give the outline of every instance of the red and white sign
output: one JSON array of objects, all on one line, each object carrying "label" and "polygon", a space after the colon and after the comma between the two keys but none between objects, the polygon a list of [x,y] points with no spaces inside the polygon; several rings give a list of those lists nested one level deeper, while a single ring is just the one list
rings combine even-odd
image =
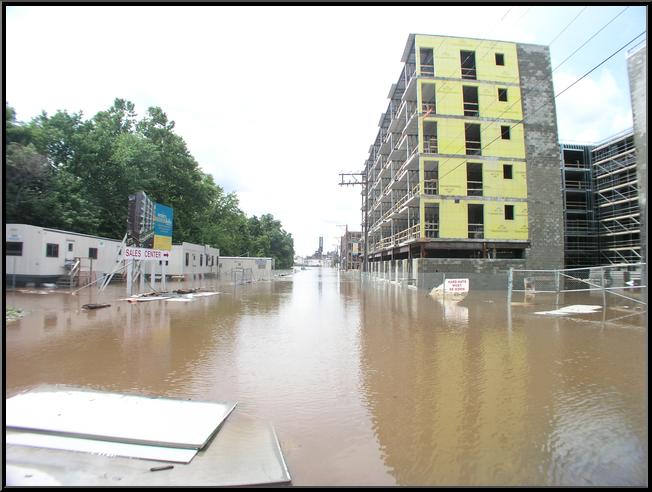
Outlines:
[{"label": "red and white sign", "polygon": [[129,247],[125,247],[123,253],[123,257],[125,260],[128,259],[145,261],[162,260],[169,260],[169,251],[158,250],[142,248]]},{"label": "red and white sign", "polygon": [[445,293],[465,293],[469,291],[469,279],[446,279],[445,284]]}]

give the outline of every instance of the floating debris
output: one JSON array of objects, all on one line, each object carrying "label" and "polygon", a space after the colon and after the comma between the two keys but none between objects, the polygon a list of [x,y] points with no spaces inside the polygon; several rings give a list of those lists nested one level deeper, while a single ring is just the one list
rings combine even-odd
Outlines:
[{"label": "floating debris", "polygon": [[91,304],[86,304],[80,307],[83,309],[87,309],[91,310],[103,308],[112,306],[109,304],[99,304],[89,303]]},{"label": "floating debris", "polygon": [[18,308],[9,307],[6,307],[6,321],[11,321],[19,319],[23,317],[27,313],[23,310]]},{"label": "floating debris", "polygon": [[595,314],[598,310],[602,309],[602,306],[596,305],[571,305],[556,310],[535,312],[535,314],[552,315],[562,315],[560,316],[571,314]]}]

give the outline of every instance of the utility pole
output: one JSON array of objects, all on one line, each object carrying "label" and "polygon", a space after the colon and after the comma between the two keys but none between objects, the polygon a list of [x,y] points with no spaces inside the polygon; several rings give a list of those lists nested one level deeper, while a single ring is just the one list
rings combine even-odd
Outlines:
[{"label": "utility pole", "polygon": [[[364,196],[364,249],[363,272],[368,272],[368,192],[368,184],[366,170],[360,173],[340,173],[341,181],[338,185],[343,186],[350,186],[361,185],[363,188],[361,196]],[[345,182],[345,176],[347,177]]]}]

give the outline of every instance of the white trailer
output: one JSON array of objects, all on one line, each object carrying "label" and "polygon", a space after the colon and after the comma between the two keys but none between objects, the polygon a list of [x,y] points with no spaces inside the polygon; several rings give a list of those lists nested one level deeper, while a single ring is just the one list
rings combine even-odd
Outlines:
[{"label": "white trailer", "polygon": [[[12,285],[55,283],[70,272],[70,265],[81,259],[80,281],[84,277],[84,283],[91,282],[111,272],[117,267],[125,271],[123,259],[118,256],[122,240],[113,239],[23,224],[5,224],[5,284]],[[182,276],[186,279],[218,277],[219,249],[210,246],[184,242],[173,246],[168,259],[144,262],[143,269],[146,275],[150,275],[154,266],[154,274],[159,277],[165,271],[166,276]],[[164,260],[166,264],[163,271]]]},{"label": "white trailer", "polygon": [[116,265],[116,256],[121,244],[119,240],[23,224],[5,224],[5,271],[6,283],[11,285],[15,281],[18,286],[27,283],[54,283],[69,272],[69,268],[77,259],[81,259],[84,269],[88,274],[89,278],[94,279],[112,271]]},{"label": "white trailer", "polygon": [[219,262],[219,278],[222,280],[231,280],[238,281],[239,279],[256,281],[263,280],[271,280],[273,267],[273,258],[263,257],[220,257]]}]

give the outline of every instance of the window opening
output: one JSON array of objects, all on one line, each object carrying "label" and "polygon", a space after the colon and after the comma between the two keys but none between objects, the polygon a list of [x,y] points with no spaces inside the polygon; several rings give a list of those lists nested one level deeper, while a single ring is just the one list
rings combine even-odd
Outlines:
[{"label": "window opening", "polygon": [[513,175],[513,167],[512,165],[504,164],[503,167],[503,178],[506,179],[512,179]]},{"label": "window opening", "polygon": [[468,239],[480,239],[484,238],[484,206],[481,204],[468,204]]},{"label": "window opening", "polygon": [[498,100],[500,101],[507,102],[508,100],[507,92],[507,88],[498,88]]},{"label": "window opening", "polygon": [[434,76],[434,63],[433,48],[420,48],[420,61],[421,75],[426,76]]},{"label": "window opening", "polygon": [[479,87],[473,86],[463,86],[463,98],[464,116],[479,116],[478,88]]},{"label": "window opening", "polygon": [[425,236],[429,238],[439,238],[439,204],[428,204],[424,206],[425,218]]},{"label": "window opening", "polygon": [[510,127],[508,126],[501,126],[501,138],[504,139],[510,139]]},{"label": "window opening", "polygon": [[482,163],[467,163],[467,196],[483,196],[483,186]]},{"label": "window opening", "polygon": [[423,83],[422,86],[422,111],[424,118],[432,114],[436,113],[436,101],[435,84],[429,83]]},{"label": "window opening", "polygon": [[504,54],[500,53],[495,53],[495,59],[496,65],[504,66],[505,65],[504,58]]},{"label": "window opening", "polygon": [[480,125],[481,124],[475,124],[465,123],[465,130],[466,152],[467,155],[481,155]]},{"label": "window opening", "polygon": [[438,153],[437,127],[437,123],[432,121],[424,121],[423,125],[424,141],[424,153]]},{"label": "window opening", "polygon": [[88,254],[89,258],[93,259],[97,259],[98,257],[98,248],[91,248],[93,247],[89,248],[89,252]]},{"label": "window opening", "polygon": [[504,212],[505,220],[514,220],[514,206],[512,205],[505,205]]},{"label": "window opening", "polygon": [[476,71],[475,52],[471,51],[460,51],[461,67],[461,79],[471,79],[475,80],[477,78]]}]

